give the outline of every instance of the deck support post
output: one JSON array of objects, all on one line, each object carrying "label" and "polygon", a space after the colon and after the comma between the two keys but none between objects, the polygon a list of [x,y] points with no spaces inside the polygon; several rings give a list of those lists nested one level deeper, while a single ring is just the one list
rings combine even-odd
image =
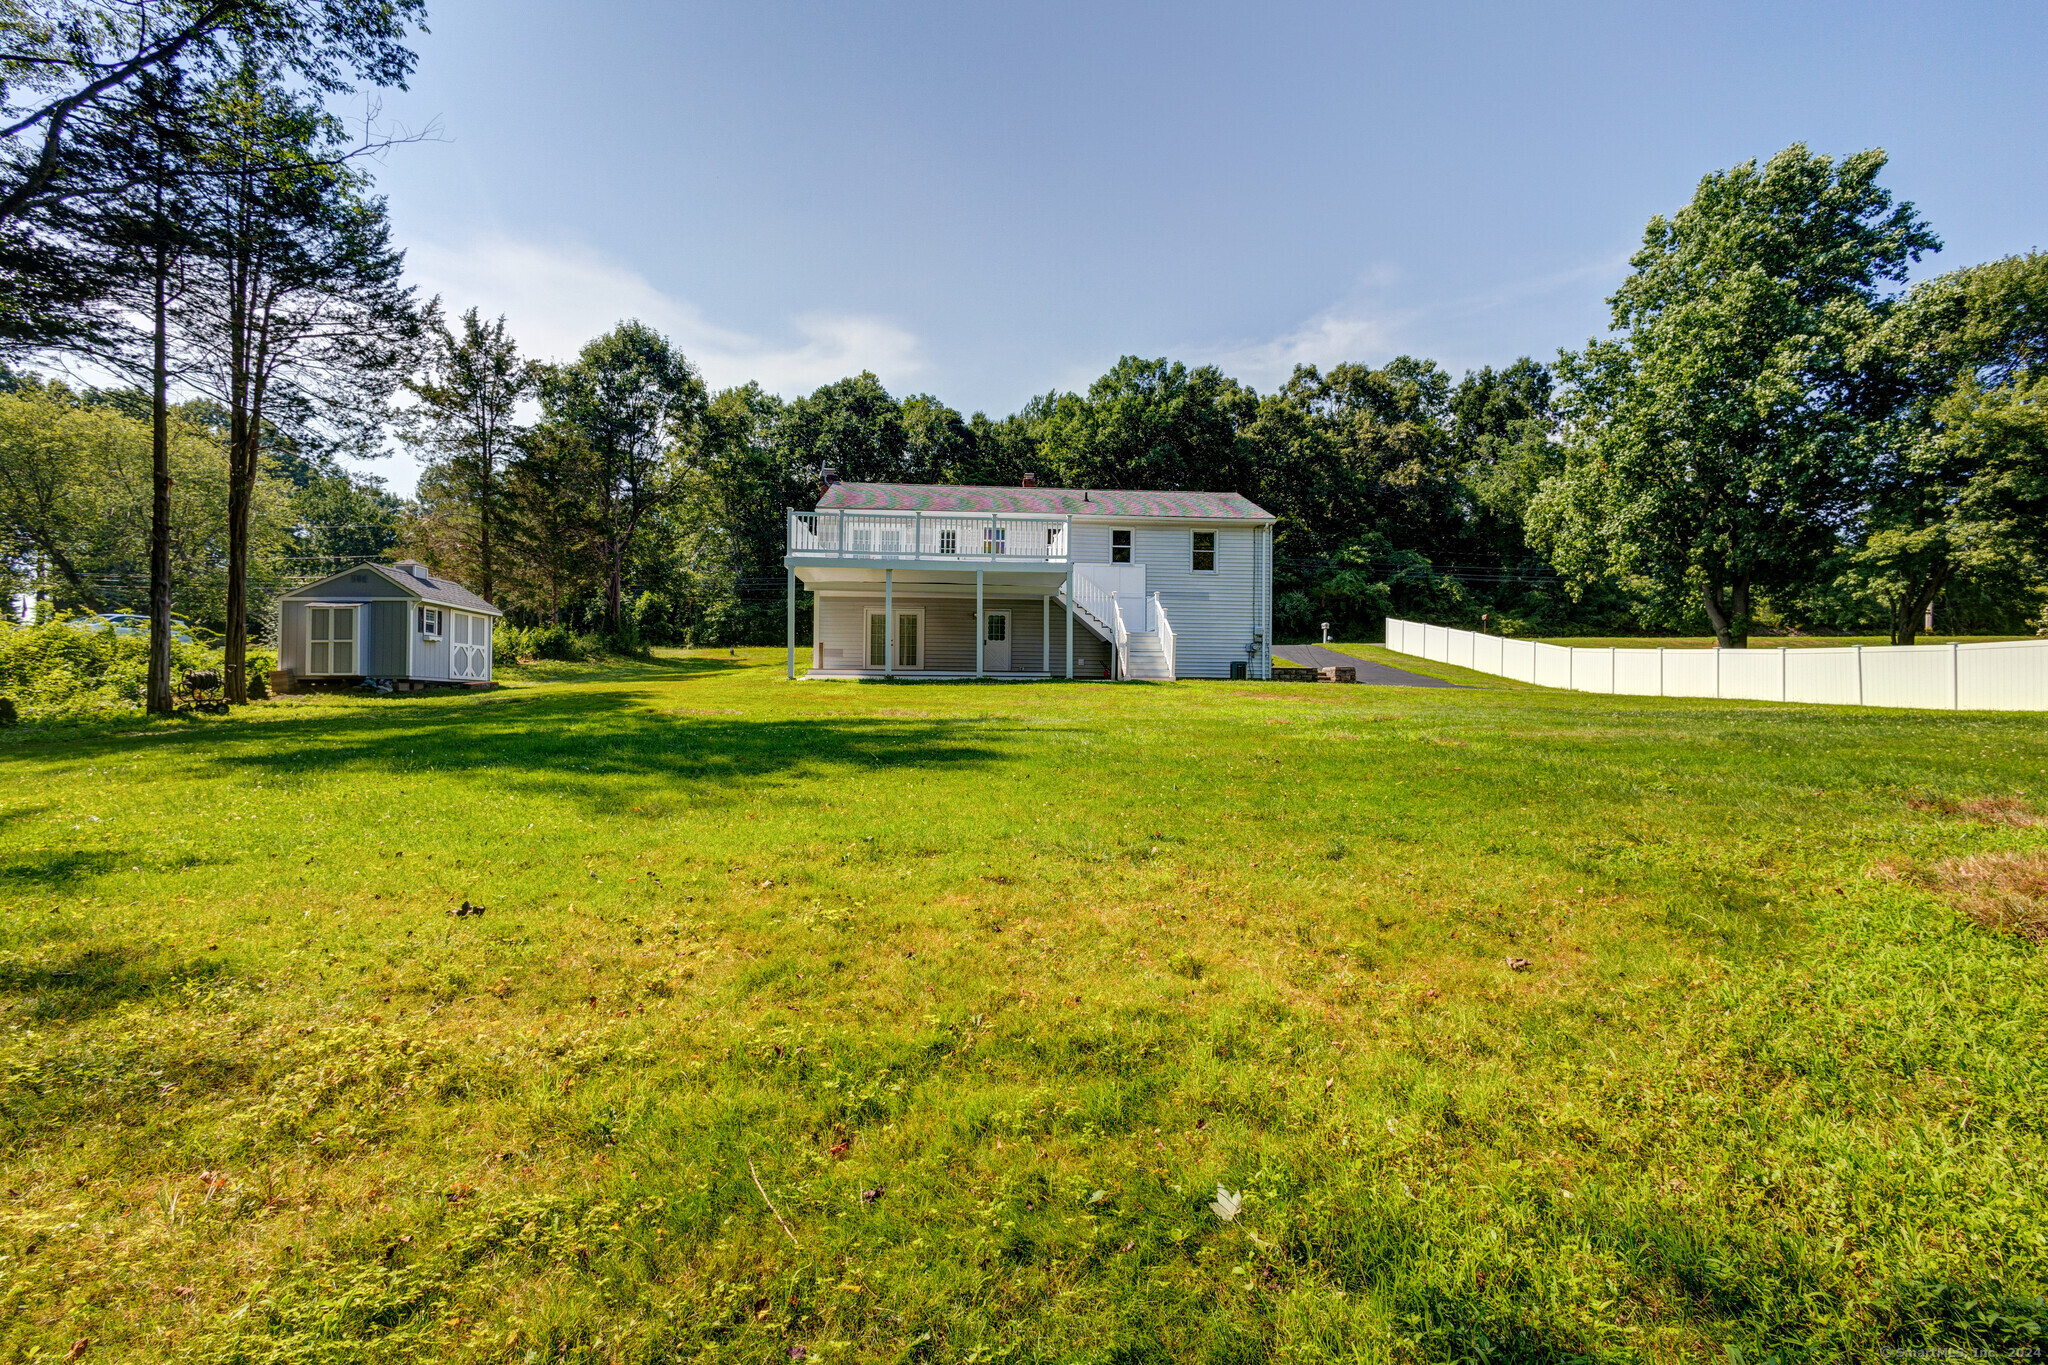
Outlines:
[{"label": "deck support post", "polygon": [[1041,668],[1048,676],[1051,672],[1050,661],[1050,596],[1042,596],[1041,605],[1042,638],[1041,657]]},{"label": "deck support post", "polygon": [[1072,680],[1074,676],[1074,601],[1075,581],[1074,568],[1070,559],[1067,571],[1066,588],[1066,628],[1065,651],[1065,675],[1068,680]]},{"label": "deck support post", "polygon": [[885,676],[893,677],[893,664],[896,647],[896,625],[893,607],[893,568],[885,568],[885,661],[884,668]]},{"label": "deck support post", "polygon": [[795,575],[792,567],[786,567],[787,666],[786,671],[787,679],[793,681],[795,663],[796,606]]},{"label": "deck support post", "polygon": [[984,676],[985,624],[985,607],[984,592],[985,570],[976,569],[976,616],[975,675],[978,680]]}]

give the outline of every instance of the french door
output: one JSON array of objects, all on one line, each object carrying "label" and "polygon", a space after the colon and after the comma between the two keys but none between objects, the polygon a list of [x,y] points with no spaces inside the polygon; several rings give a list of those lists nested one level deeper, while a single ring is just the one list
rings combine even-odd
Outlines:
[{"label": "french door", "polygon": [[350,676],[357,673],[357,607],[314,606],[309,609],[308,651],[308,674],[312,676]]},{"label": "french door", "polygon": [[[922,669],[922,630],[924,611],[919,609],[897,612],[896,649],[895,669]],[[883,669],[888,666],[887,617],[883,610],[867,609],[865,616],[867,666],[872,669]]]}]

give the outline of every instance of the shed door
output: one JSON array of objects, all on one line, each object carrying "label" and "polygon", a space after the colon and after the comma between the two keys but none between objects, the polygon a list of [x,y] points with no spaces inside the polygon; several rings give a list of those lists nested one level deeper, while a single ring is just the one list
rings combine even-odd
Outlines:
[{"label": "shed door", "polygon": [[484,618],[460,611],[452,613],[451,657],[450,666],[451,677],[462,679],[483,679],[486,675],[486,659],[485,650],[488,638],[488,625]]},{"label": "shed door", "polygon": [[350,676],[357,672],[357,608],[320,605],[309,607],[308,650],[308,674],[312,676]]}]

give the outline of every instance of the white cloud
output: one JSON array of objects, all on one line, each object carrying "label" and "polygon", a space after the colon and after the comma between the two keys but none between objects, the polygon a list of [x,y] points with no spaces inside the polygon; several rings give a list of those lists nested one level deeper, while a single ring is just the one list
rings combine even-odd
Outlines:
[{"label": "white cloud", "polygon": [[1431,357],[1455,375],[1482,362],[1468,361],[1458,352],[1471,345],[1470,323],[1514,310],[1528,301],[1594,280],[1617,280],[1625,273],[1628,253],[1541,275],[1509,281],[1465,295],[1414,306],[1376,305],[1363,296],[1381,292],[1396,282],[1390,271],[1378,270],[1363,278],[1353,296],[1322,311],[1277,337],[1182,349],[1265,391],[1283,384],[1297,364],[1313,364],[1324,370],[1345,361],[1379,365],[1402,353]]},{"label": "white cloud", "polygon": [[814,312],[790,319],[794,340],[778,342],[714,324],[693,304],[670,295],[637,272],[584,248],[547,246],[503,237],[486,237],[455,246],[431,242],[411,244],[407,250],[408,275],[426,297],[438,293],[453,315],[473,305],[489,317],[503,313],[524,354],[543,359],[570,359],[585,343],[626,319],[637,318],[669,336],[700,369],[713,389],[756,380],[769,390],[789,396],[864,370],[873,370],[894,386],[925,368],[916,336],[883,318]]},{"label": "white cloud", "polygon": [[1349,306],[1328,309],[1280,336],[1266,340],[1203,350],[1203,360],[1265,392],[1283,384],[1298,364],[1312,364],[1324,369],[1348,361],[1377,364],[1396,354],[1403,329],[1417,315],[1413,310],[1374,314]]}]

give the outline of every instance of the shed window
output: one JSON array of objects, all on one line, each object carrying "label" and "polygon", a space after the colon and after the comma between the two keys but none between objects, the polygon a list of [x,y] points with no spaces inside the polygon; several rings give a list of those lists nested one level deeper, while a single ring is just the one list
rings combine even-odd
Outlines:
[{"label": "shed window", "polygon": [[356,612],[354,608],[317,606],[309,609],[309,674],[316,676],[353,675],[356,671]]},{"label": "shed window", "polygon": [[419,610],[419,631],[424,637],[438,639],[442,633],[442,612],[440,608],[422,607]]},{"label": "shed window", "polygon": [[1116,563],[1132,563],[1132,532],[1128,529],[1113,529],[1111,533],[1111,562]]},{"label": "shed window", "polygon": [[1191,568],[1196,571],[1214,571],[1216,564],[1216,533],[1212,531],[1194,531],[1192,535],[1192,555]]}]

